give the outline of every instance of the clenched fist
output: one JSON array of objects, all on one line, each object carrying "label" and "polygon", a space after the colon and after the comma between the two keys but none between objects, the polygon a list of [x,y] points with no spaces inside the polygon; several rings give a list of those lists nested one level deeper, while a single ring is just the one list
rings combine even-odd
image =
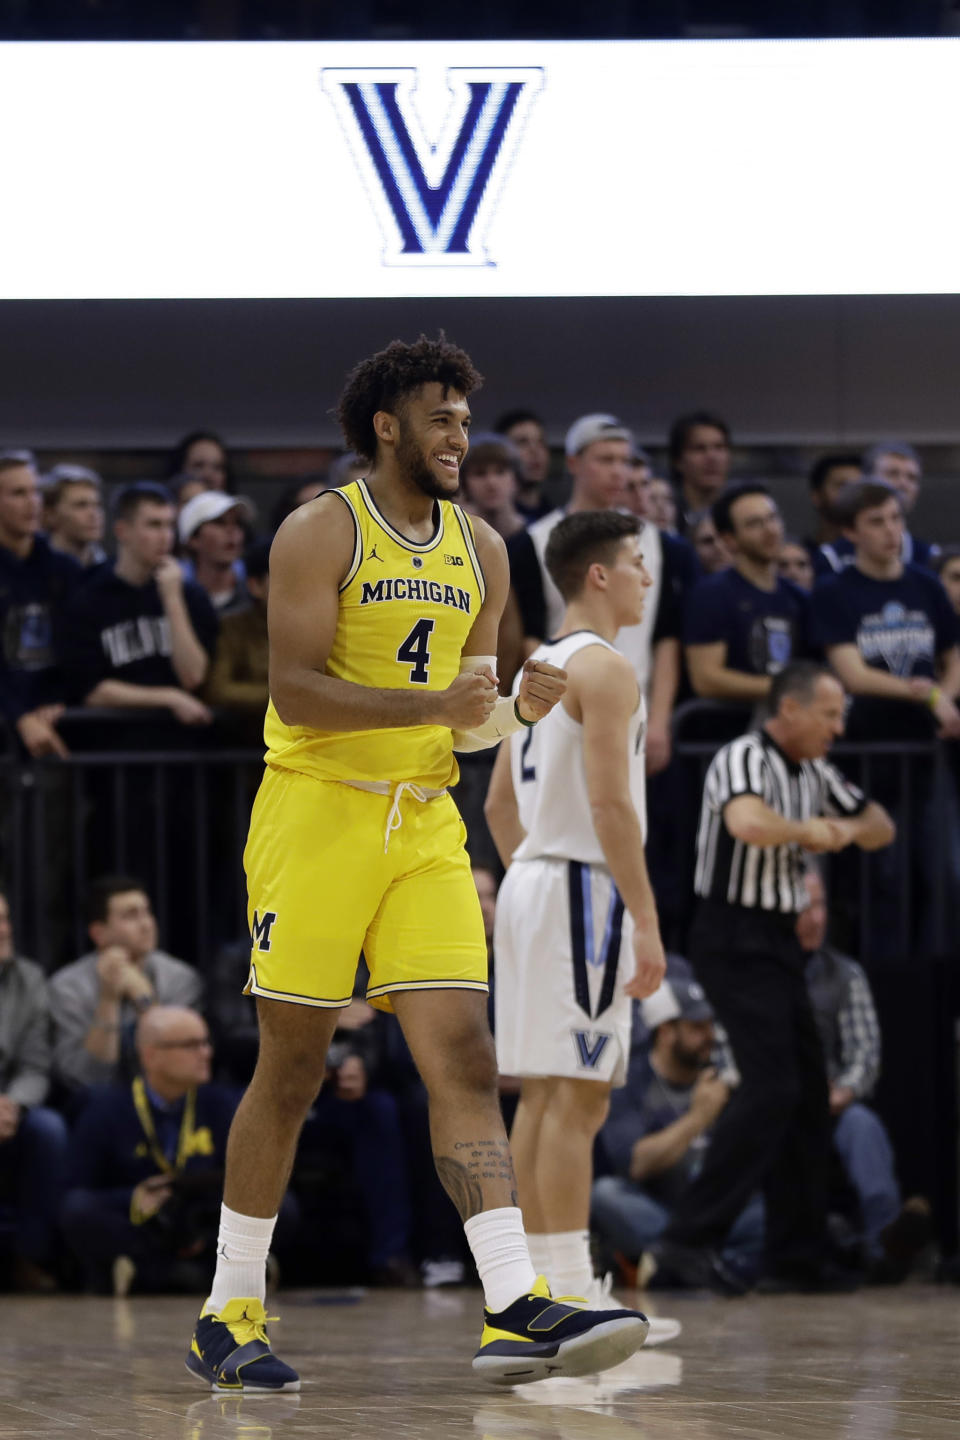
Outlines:
[{"label": "clenched fist", "polygon": [[456,730],[469,731],[482,725],[490,716],[498,698],[497,686],[488,667],[479,670],[460,673],[448,688],[437,695],[437,707],[435,723],[444,725]]},{"label": "clenched fist", "polygon": [[567,672],[546,662],[527,659],[523,666],[521,682],[517,698],[517,706],[521,717],[529,723],[540,720],[559,702],[567,687]]}]

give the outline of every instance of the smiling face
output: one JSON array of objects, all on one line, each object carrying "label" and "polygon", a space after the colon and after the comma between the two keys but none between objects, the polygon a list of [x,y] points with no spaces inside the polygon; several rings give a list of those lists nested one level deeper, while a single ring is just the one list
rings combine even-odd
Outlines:
[{"label": "smiling face", "polygon": [[461,463],[469,446],[470,412],[466,397],[431,381],[404,398],[396,413],[377,411],[374,423],[380,445],[392,453],[401,480],[434,499],[451,498],[459,488]]}]

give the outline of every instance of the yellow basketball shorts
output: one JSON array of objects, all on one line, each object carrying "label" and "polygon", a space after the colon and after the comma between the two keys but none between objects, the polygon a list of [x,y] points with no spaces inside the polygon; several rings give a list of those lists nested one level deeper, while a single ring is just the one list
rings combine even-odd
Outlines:
[{"label": "yellow basketball shorts", "polygon": [[361,950],[371,975],[366,998],[379,1009],[392,1010],[391,993],[404,990],[459,989],[487,991],[487,951],[482,916],[465,847],[466,830],[449,793],[423,802],[405,793],[400,802],[400,824],[383,847],[392,798],[283,769],[268,767],[254,804],[244,858],[248,887],[248,917],[252,941],[250,972],[244,993],[331,1009],[346,1006],[351,998]]}]

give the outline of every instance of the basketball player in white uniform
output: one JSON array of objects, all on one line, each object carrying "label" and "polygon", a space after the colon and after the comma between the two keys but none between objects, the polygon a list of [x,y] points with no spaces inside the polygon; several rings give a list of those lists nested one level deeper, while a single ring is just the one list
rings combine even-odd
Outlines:
[{"label": "basketball player in white uniform", "polygon": [[613,511],[576,511],[553,528],[545,561],[567,605],[558,637],[541,645],[533,654],[567,670],[568,686],[562,701],[537,727],[501,746],[488,793],[486,816],[503,862],[509,868],[498,898],[494,943],[497,1057],[501,1073],[522,1076],[521,1097],[511,1138],[520,1201],[535,1265],[547,1273],[556,1294],[575,1294],[603,1304],[603,1289],[595,1282],[589,1252],[589,1214],[593,1142],[606,1117],[611,1088],[625,1082],[631,1031],[631,997],[644,998],[657,990],[666,969],[655,904],[645,865],[644,706],[633,667],[612,645],[620,627],[639,624],[650,579],[641,552],[638,518]]}]

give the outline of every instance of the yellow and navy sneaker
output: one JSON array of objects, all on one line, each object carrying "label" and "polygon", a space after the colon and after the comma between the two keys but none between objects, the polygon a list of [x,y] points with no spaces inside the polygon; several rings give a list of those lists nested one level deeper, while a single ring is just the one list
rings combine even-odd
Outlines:
[{"label": "yellow and navy sneaker", "polygon": [[480,1347],[472,1362],[474,1371],[496,1385],[517,1385],[554,1376],[576,1376],[601,1372],[626,1360],[644,1344],[650,1324],[642,1313],[626,1309],[590,1310],[580,1297],[552,1298],[545,1276],[539,1276],[533,1290],[499,1313],[486,1312]]},{"label": "yellow and navy sneaker", "polygon": [[273,1355],[266,1332],[268,1318],[263,1303],[257,1298],[230,1299],[219,1313],[201,1313],[185,1364],[191,1372],[208,1383],[214,1393],[289,1392],[300,1391],[300,1379],[294,1370]]}]

